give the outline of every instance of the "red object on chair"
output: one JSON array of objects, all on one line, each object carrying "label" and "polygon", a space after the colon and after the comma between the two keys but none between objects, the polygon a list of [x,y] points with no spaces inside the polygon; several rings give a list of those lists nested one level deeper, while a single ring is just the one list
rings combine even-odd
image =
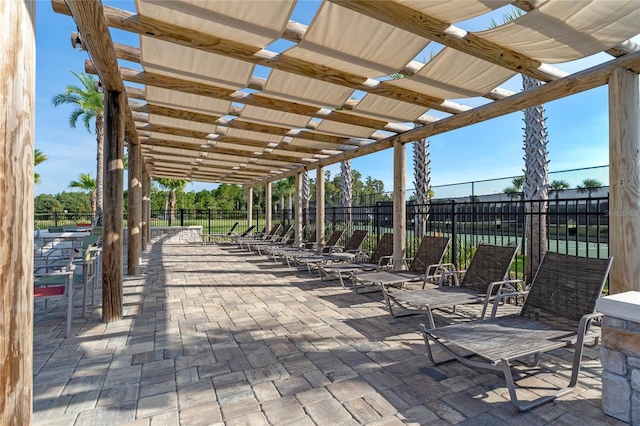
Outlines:
[{"label": "red object on chair", "polygon": [[51,287],[34,287],[34,297],[36,298],[40,297],[55,296],[60,296],[64,294],[65,290],[65,286],[55,286]]}]

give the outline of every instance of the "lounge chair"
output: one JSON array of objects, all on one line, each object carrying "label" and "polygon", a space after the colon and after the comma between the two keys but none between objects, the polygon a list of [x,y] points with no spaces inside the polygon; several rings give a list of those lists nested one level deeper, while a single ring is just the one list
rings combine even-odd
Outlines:
[{"label": "lounge chair", "polygon": [[[511,264],[517,252],[517,246],[504,246],[487,245],[481,243],[477,248],[475,253],[467,270],[444,273],[445,277],[465,273],[460,285],[445,286],[414,290],[396,289],[392,286],[382,286],[385,301],[390,311],[393,316],[401,316],[409,314],[424,314],[428,316],[430,328],[435,328],[432,312],[433,310],[467,304],[484,303],[483,311],[484,315],[490,301],[494,299],[497,293],[507,290],[512,291],[514,282],[505,281],[508,276]],[[399,308],[400,314],[393,311],[394,304]]]},{"label": "lounge chair", "polygon": [[208,242],[216,243],[221,239],[228,239],[235,235],[234,232],[240,222],[235,222],[227,233],[217,233],[201,234],[201,241],[204,246]]},{"label": "lounge chair", "polygon": [[[481,368],[503,372],[512,402],[520,411],[525,411],[555,399],[572,391],[577,385],[585,339],[596,338],[596,344],[599,334],[590,330],[592,320],[602,315],[594,312],[596,301],[600,296],[613,259],[584,258],[547,252],[544,257],[533,281],[520,314],[496,317],[500,299],[526,293],[501,294],[495,301],[490,319],[454,325],[430,330],[423,326],[423,333],[428,355],[432,362],[439,364],[455,360],[473,368]],[[511,369],[512,361],[522,362],[522,358],[534,355],[534,362],[531,366],[537,365],[541,354],[561,347],[574,347],[572,370],[568,386],[529,402],[519,402]],[[431,348],[431,341],[446,352],[451,358],[435,362]],[[470,352],[482,360],[469,359],[453,350],[451,345]]]},{"label": "lounge chair", "polygon": [[254,242],[249,245],[249,249],[256,252],[261,255],[263,250],[269,247],[280,245],[284,245],[288,240],[290,236],[295,230],[291,224],[288,224],[283,227],[279,235],[265,241]]},{"label": "lounge chair", "polygon": [[352,234],[343,247],[339,246],[330,246],[328,245],[323,248],[323,254],[317,255],[305,255],[293,257],[300,271],[306,269],[311,274],[313,268],[317,268],[318,265],[330,262],[346,262],[353,261],[358,254],[361,245],[368,232],[365,230],[355,230]]},{"label": "lounge chair", "polygon": [[375,249],[369,258],[358,262],[342,263],[333,263],[319,264],[318,266],[321,279],[325,280],[338,278],[341,284],[344,289],[344,277],[359,273],[361,271],[370,271],[379,270],[387,266],[391,263],[393,252],[393,233],[385,233],[378,243]]},{"label": "lounge chair", "polygon": [[280,223],[272,226],[272,228],[269,233],[262,236],[263,237],[252,238],[248,238],[238,239],[237,241],[239,248],[243,248],[243,244],[248,251],[250,244],[257,242],[266,241],[277,238],[277,233],[281,227]]},{"label": "lounge chair", "polygon": [[306,256],[319,255],[325,252],[328,252],[338,245],[337,244],[343,235],[345,230],[334,230],[327,241],[325,246],[322,247],[318,250],[307,248],[284,252],[282,258],[283,262],[286,262],[288,267],[291,267],[291,263],[294,262],[295,257]]},{"label": "lounge chair", "polygon": [[250,238],[249,236],[253,231],[257,225],[253,225],[248,228],[242,233],[238,235],[234,235],[230,237],[230,242],[233,244],[237,244],[238,240],[245,238]]},{"label": "lounge chair", "polygon": [[[355,291],[361,293],[377,291],[381,291],[384,286],[404,284],[408,282],[415,282],[422,281],[424,289],[428,283],[436,283],[441,284],[441,280],[444,276],[444,272],[455,270],[454,264],[445,264],[441,263],[450,242],[450,237],[444,237],[424,236],[413,259],[401,259],[405,270],[399,270],[398,265],[394,264],[392,270],[374,272],[364,274],[352,275],[351,279]],[[409,269],[406,268],[406,262],[410,261]]]},{"label": "lounge chair", "polygon": [[299,251],[303,249],[310,249],[316,243],[316,239],[317,233],[315,228],[313,232],[307,240],[301,242],[301,244],[295,247],[292,242],[291,246],[286,244],[283,246],[275,246],[271,247],[266,250],[267,257],[276,261],[286,255],[287,252]]}]

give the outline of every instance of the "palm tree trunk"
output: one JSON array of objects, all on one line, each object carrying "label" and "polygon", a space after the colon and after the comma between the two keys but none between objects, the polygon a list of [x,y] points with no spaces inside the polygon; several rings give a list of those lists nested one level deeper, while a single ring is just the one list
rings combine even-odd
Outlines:
[{"label": "palm tree trunk", "polygon": [[175,211],[177,202],[176,201],[176,195],[175,193],[172,189],[169,194],[169,204],[170,210],[169,221],[168,226],[173,226],[174,221],[175,217]]},{"label": "palm tree trunk", "polygon": [[96,179],[96,205],[94,218],[98,218],[101,223],[103,207],[104,169],[104,153],[103,130],[103,118],[102,114],[96,114],[96,122],[95,126],[97,149],[97,153],[96,158],[97,162]]},{"label": "palm tree trunk", "polygon": [[96,216],[96,207],[97,201],[96,192],[91,190],[90,195],[91,217],[92,218],[91,222],[93,223],[94,220]]},{"label": "palm tree trunk", "polygon": [[345,161],[341,162],[341,199],[342,205],[345,209],[345,222],[350,224],[351,220],[351,209],[353,201],[352,196],[352,182],[351,163],[350,159]]},{"label": "palm tree trunk", "polygon": [[310,197],[311,193],[310,188],[310,184],[308,171],[305,171],[302,176],[303,177],[302,184],[302,193],[304,212],[305,212],[304,217],[304,221],[303,225],[308,228],[310,219],[309,211]]},{"label": "palm tree trunk", "polygon": [[[527,257],[525,272],[525,280],[530,281],[537,270],[542,256],[547,250],[547,222],[546,218],[548,194],[548,176],[547,133],[545,112],[543,104],[533,107],[524,110],[525,130],[525,172],[524,195],[525,200],[532,201],[525,204],[530,218],[530,224],[527,228],[527,245],[526,249]],[[523,87],[525,91],[541,85],[541,82],[533,78],[523,75]]]},{"label": "palm tree trunk", "polygon": [[415,224],[415,237],[423,237],[426,233],[426,226],[428,218],[430,197],[429,198],[430,178],[430,174],[429,143],[428,139],[424,138],[413,142],[414,180],[415,193],[416,199],[415,216],[414,220]]}]

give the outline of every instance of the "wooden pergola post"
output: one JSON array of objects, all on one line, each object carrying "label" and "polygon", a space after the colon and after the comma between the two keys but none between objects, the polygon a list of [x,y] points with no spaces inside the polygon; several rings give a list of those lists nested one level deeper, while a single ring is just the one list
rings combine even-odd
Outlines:
[{"label": "wooden pergola post", "polygon": [[3,389],[0,393],[0,424],[31,425],[33,380],[33,248],[34,214],[33,194],[34,174],[33,168],[35,117],[35,20],[36,1],[0,1],[0,15],[3,19],[4,28],[0,33],[0,44],[4,46],[4,53],[0,57],[0,147],[0,179],[2,186],[0,193],[0,208],[2,212],[0,227],[0,381]]},{"label": "wooden pergola post", "polygon": [[143,164],[142,178],[141,182],[142,186],[142,207],[141,217],[142,221],[141,226],[141,251],[145,251],[147,250],[149,227],[148,213],[150,206],[150,200],[149,196],[150,190],[150,184],[149,175],[145,165]]},{"label": "wooden pergola post", "polygon": [[267,182],[265,189],[265,211],[266,209],[265,216],[266,214],[265,223],[265,229],[270,230],[272,226],[272,182]]},{"label": "wooden pergola post", "polygon": [[610,166],[609,213],[609,252],[614,258],[609,281],[609,291],[613,294],[632,290],[640,291],[640,251],[638,247],[640,240],[640,114],[639,77],[637,73],[618,67],[611,75],[609,81],[610,140],[609,145]]},{"label": "wooden pergola post", "polygon": [[393,260],[396,265],[402,265],[401,259],[405,258],[406,248],[406,189],[406,149],[405,145],[399,142],[394,142],[394,187],[393,210],[393,226],[394,230],[393,247]]},{"label": "wooden pergola post", "polygon": [[127,216],[128,240],[127,275],[135,275],[139,273],[139,268],[142,240],[141,236],[142,218],[142,161],[141,147],[139,143],[132,143],[129,139],[128,144],[129,161],[128,159],[128,207]]},{"label": "wooden pergola post", "polygon": [[123,303],[123,222],[122,218],[123,206],[123,163],[124,141],[124,114],[126,103],[126,93],[106,90],[104,94],[104,141],[105,149],[104,200],[103,222],[104,228],[102,284],[102,295],[103,303],[102,318],[104,322],[109,323],[122,319]]},{"label": "wooden pergola post", "polygon": [[324,245],[325,241],[325,237],[324,233],[325,227],[325,180],[324,171],[322,166],[318,166],[316,169],[316,242],[319,247]]},{"label": "wooden pergola post", "polygon": [[247,227],[251,227],[252,225],[253,200],[253,188],[249,187],[248,189],[247,187]]},{"label": "wooden pergola post", "polygon": [[294,236],[295,238],[294,243],[296,246],[300,244],[302,240],[302,227],[303,223],[302,200],[302,181],[303,177],[301,172],[295,175],[295,189],[294,202],[295,206],[294,221]]}]

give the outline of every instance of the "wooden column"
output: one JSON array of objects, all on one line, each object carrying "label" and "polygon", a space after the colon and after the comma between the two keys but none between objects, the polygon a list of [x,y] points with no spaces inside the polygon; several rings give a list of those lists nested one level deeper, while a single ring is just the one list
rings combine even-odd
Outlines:
[{"label": "wooden column", "polygon": [[405,201],[406,195],[406,149],[404,144],[397,142],[394,145],[394,187],[393,210],[394,242],[393,259],[399,265],[401,265],[400,260],[405,257],[406,249],[406,205]]},{"label": "wooden column", "polygon": [[252,225],[253,200],[253,188],[248,188],[247,191],[247,227],[251,227]]},{"label": "wooden column", "polygon": [[640,292],[640,123],[639,75],[634,72],[618,67],[611,75],[609,82],[610,140],[609,162],[610,166],[609,221],[609,254],[615,258],[610,274],[609,289],[611,294],[634,290]]},{"label": "wooden column", "polygon": [[128,151],[129,155],[128,164],[128,209],[127,216],[128,240],[127,275],[135,275],[139,273],[139,268],[142,240],[141,236],[142,218],[142,157],[140,144],[128,141]]},{"label": "wooden column", "polygon": [[126,96],[124,92],[106,90],[104,96],[104,141],[105,149],[104,200],[103,223],[104,227],[102,289],[103,308],[102,313],[102,320],[107,323],[121,320],[123,307],[123,224],[122,216],[123,210],[123,163],[124,141],[124,114],[126,103]]},{"label": "wooden column", "polygon": [[325,233],[324,235],[325,227],[325,179],[323,167],[320,166],[316,168],[316,234],[317,236],[316,241],[318,246],[324,246],[325,240]]},{"label": "wooden column", "polygon": [[3,19],[3,28],[0,32],[0,45],[5,46],[0,59],[0,169],[0,209],[1,213],[0,228],[0,380],[3,389],[0,393],[0,425],[31,425],[32,404],[33,326],[33,253],[34,213],[33,197],[34,169],[35,77],[35,1],[0,1],[0,15]]},{"label": "wooden column", "polygon": [[147,177],[144,182],[145,184],[145,192],[147,200],[147,207],[144,213],[146,216],[146,220],[147,226],[145,236],[147,244],[151,243],[151,228],[152,224],[151,219],[151,178],[147,173]]},{"label": "wooden column", "polygon": [[265,190],[265,205],[266,213],[265,211],[266,219],[265,226],[267,230],[270,230],[272,226],[272,182],[267,182]]},{"label": "wooden column", "polygon": [[143,252],[147,250],[149,227],[150,223],[148,219],[148,212],[150,208],[150,186],[149,175],[145,165],[143,163],[142,182],[142,212],[141,216],[142,222],[141,231],[141,249]]},{"label": "wooden column", "polygon": [[302,181],[303,177],[301,172],[295,176],[295,193],[294,200],[295,208],[294,219],[295,245],[299,245],[302,240],[302,226],[303,222],[302,211]]}]

